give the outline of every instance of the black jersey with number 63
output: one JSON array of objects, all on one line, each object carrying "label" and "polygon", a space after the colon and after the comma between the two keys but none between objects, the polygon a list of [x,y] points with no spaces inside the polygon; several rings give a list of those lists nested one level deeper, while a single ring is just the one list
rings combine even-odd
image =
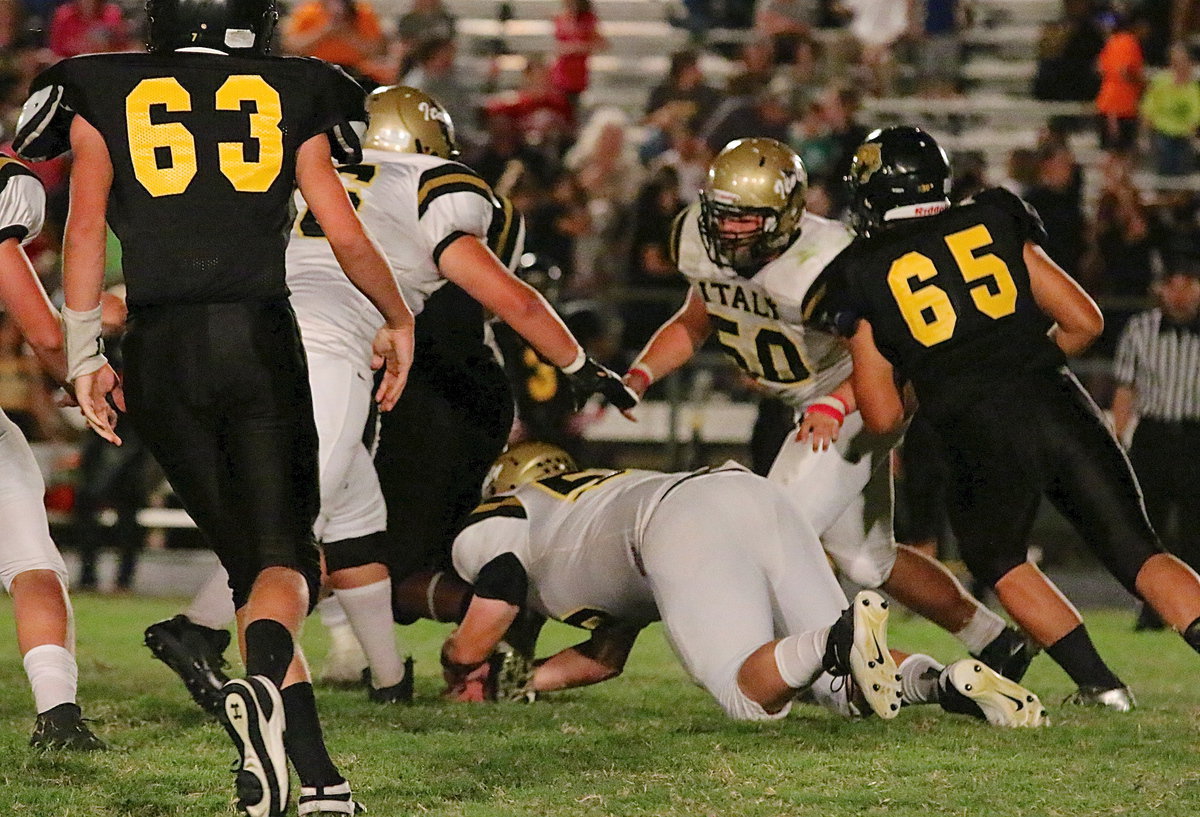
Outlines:
[{"label": "black jersey with number 63", "polygon": [[26,156],[47,153],[46,142],[63,147],[72,114],[81,116],[103,135],[113,164],[113,179],[108,211],[108,222],[120,241],[130,305],[200,302],[228,302],[286,296],[284,253],[293,216],[291,206],[297,149],[310,137],[328,131],[336,153],[354,160],[358,144],[347,122],[363,119],[363,89],[338,69],[313,59],[252,57],[195,52],[87,55],[59,62],[36,79],[18,131],[17,146]]},{"label": "black jersey with number 63", "polygon": [[1065,358],[1047,335],[1051,322],[1034,301],[1023,253],[1026,242],[1041,244],[1046,236],[1038,214],[1017,197],[1002,189],[990,189],[941,213],[899,222],[874,238],[856,240],[827,269],[837,311],[842,330],[851,330],[859,317],[869,320],[877,347],[904,378],[912,381],[923,410],[936,415],[963,409],[995,384],[1022,372],[1060,366]]}]

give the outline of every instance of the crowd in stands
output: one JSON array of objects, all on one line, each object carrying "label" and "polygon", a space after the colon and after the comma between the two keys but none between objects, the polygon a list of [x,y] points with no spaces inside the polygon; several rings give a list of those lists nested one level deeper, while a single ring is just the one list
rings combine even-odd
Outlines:
[{"label": "crowd in stands", "polygon": [[[681,300],[683,285],[669,259],[670,224],[679,210],[694,201],[710,157],[732,138],[772,135],[798,150],[812,177],[807,206],[820,215],[838,216],[847,201],[840,180],[857,145],[876,123],[862,114],[862,102],[869,96],[913,95],[926,99],[961,99],[968,110],[972,91],[961,71],[976,13],[970,0],[694,0],[664,5],[687,46],[670,55],[668,71],[649,89],[640,111],[599,106],[589,98],[589,63],[594,55],[613,50],[599,8],[587,0],[563,0],[553,20],[553,47],[546,53],[523,54],[518,80],[500,68],[511,51],[501,37],[481,61],[478,44],[467,56],[459,23],[442,0],[405,0],[393,19],[365,0],[296,0],[279,21],[277,49],[336,62],[368,86],[398,82],[413,85],[437,97],[453,115],[467,162],[526,217],[528,265],[564,299],[596,302],[620,337],[618,357],[637,349]],[[984,184],[1003,184],[1035,204],[1047,225],[1049,253],[1104,303],[1130,312],[1144,305],[1163,244],[1199,234],[1195,141],[1200,122],[1200,90],[1193,63],[1192,34],[1200,28],[1200,3],[1189,0],[1122,2],[1062,0],[1060,17],[1043,26],[1036,48],[1037,70],[1028,98],[1094,104],[1094,115],[1049,120],[1035,143],[1013,151],[1006,167],[988,166],[974,156],[955,156],[956,196],[966,196]],[[141,17],[130,0],[0,0],[0,131],[10,136],[32,76],[55,60],[81,53],[140,48],[141,35],[129,21]],[[19,418],[35,440],[63,434],[40,378],[0,327],[0,407]],[[49,225],[31,252],[51,291],[55,289],[66,176],[62,160],[35,168],[50,190]],[[1093,135],[1101,150],[1083,166],[1076,153]],[[501,21],[513,15],[511,4],[500,4]],[[1138,186],[1147,172],[1155,182]]]}]

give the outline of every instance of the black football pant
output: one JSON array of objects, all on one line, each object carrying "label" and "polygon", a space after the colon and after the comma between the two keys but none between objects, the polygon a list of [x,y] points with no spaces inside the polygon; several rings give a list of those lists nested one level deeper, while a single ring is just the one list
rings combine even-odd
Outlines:
[{"label": "black football pant", "polygon": [[[1138,423],[1130,450],[1130,459],[1142,488],[1148,513],[1151,521],[1169,549],[1194,568],[1200,569],[1200,422],[1167,422],[1144,417]],[[1174,529],[1170,526],[1172,510],[1175,514]]]},{"label": "black football pant", "polygon": [[1131,592],[1142,564],[1162,549],[1148,519],[1133,470],[1099,410],[1074,377],[1064,370],[1025,374],[1020,380],[998,384],[988,395],[960,413],[936,422],[949,470],[948,513],[965,562],[976,578],[990,586],[1026,559],[1026,541],[1043,494],[1063,514],[1107,568]]},{"label": "black football pant", "polygon": [[480,357],[468,367],[455,367],[458,371],[430,370],[415,365],[402,396],[393,410],[382,415],[379,441],[374,460],[387,506],[387,562],[394,582],[399,582],[418,571],[451,569],[451,545],[464,519],[480,502],[482,484],[492,464],[504,448],[513,420],[513,399],[502,369],[493,359]]},{"label": "black football pant", "polygon": [[311,529],[319,509],[317,440],[306,363],[294,315],[286,299],[272,301],[142,307],[131,310],[125,344],[124,388],[131,422],[166,474],[171,486],[215,551],[229,575],[236,608],[244,607],[257,574],[266,567],[283,566],[301,571],[310,586],[310,604],[316,603],[320,561]]}]

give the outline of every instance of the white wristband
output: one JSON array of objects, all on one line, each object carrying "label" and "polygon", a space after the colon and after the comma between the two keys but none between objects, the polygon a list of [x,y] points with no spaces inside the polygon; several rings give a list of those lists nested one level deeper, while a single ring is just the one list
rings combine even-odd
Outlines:
[{"label": "white wristband", "polygon": [[101,308],[98,304],[94,309],[81,312],[65,307],[61,310],[66,356],[68,382],[72,382],[78,377],[96,372],[108,363],[103,353]]},{"label": "white wristband", "polygon": [[568,375],[574,374],[583,367],[587,360],[587,355],[583,348],[579,346],[576,358],[570,364],[560,367],[562,372]]}]

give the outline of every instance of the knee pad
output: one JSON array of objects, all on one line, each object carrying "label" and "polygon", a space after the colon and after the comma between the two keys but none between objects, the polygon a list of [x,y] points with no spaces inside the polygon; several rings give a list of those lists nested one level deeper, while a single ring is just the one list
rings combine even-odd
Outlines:
[{"label": "knee pad", "polygon": [[710,690],[724,711],[730,718],[740,721],[766,721],[782,719],[789,713],[791,706],[790,700],[779,712],[769,713],[758,703],[748,697],[740,688],[735,678],[719,690]]},{"label": "knee pad", "polygon": [[882,558],[866,550],[848,559],[840,559],[835,556],[835,562],[840,572],[852,582],[864,588],[873,589],[878,588],[886,582],[890,577],[895,564],[896,553],[893,546],[886,557]]},{"label": "knee pad", "polygon": [[376,532],[369,535],[325,543],[323,546],[326,568],[329,573],[374,563],[385,563],[384,532]]}]

